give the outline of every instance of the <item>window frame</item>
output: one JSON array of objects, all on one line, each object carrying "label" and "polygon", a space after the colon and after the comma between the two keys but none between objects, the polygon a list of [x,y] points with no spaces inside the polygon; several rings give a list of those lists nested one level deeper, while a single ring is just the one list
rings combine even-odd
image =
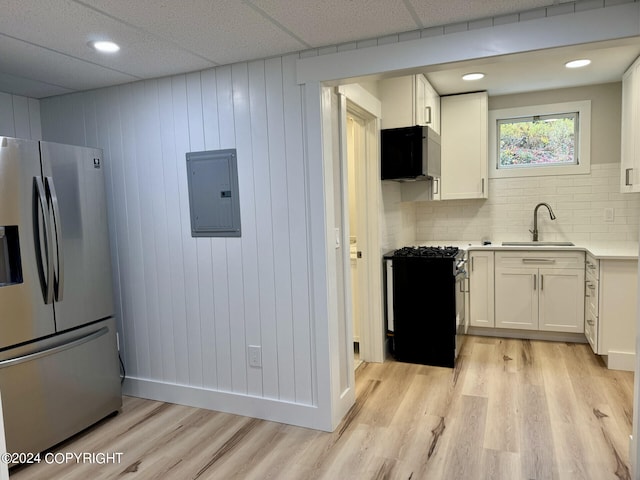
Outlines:
[{"label": "window frame", "polygon": [[[533,105],[493,110],[489,110],[489,178],[505,178],[554,175],[588,174],[590,169],[591,100],[540,105]],[[556,164],[514,167],[498,168],[499,156],[499,130],[497,124],[499,120],[565,114],[578,112],[578,141],[576,147],[578,158],[578,164]]]}]

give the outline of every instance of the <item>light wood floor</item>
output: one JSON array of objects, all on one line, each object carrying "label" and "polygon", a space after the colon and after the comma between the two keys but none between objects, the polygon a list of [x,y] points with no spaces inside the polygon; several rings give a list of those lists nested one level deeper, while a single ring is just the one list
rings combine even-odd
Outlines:
[{"label": "light wood floor", "polygon": [[98,464],[34,465],[12,470],[11,480],[36,479],[220,479],[431,479],[435,480],[518,479],[629,479],[628,444],[632,418],[633,373],[608,371],[587,345],[468,337],[456,370],[400,363],[364,364],[357,370],[357,403],[335,432],[327,433],[199,409],[127,397],[120,414],[101,423],[58,447],[59,452],[123,452],[122,464]]}]

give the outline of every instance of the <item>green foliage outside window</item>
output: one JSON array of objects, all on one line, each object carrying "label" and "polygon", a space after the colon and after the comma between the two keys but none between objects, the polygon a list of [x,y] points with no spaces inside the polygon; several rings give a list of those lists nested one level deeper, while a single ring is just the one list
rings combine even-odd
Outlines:
[{"label": "green foliage outside window", "polygon": [[577,113],[501,120],[498,121],[499,135],[499,168],[527,167],[576,164]]}]

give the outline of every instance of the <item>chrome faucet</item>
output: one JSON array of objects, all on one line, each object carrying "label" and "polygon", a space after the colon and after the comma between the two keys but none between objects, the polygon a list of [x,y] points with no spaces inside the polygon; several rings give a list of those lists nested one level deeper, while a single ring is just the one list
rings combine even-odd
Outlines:
[{"label": "chrome faucet", "polygon": [[552,208],[546,203],[542,202],[537,205],[536,206],[534,210],[534,225],[533,230],[529,230],[533,235],[533,241],[536,242],[538,241],[537,215],[537,211],[541,206],[545,206],[549,211],[551,221],[556,219],[555,213],[554,215]]}]

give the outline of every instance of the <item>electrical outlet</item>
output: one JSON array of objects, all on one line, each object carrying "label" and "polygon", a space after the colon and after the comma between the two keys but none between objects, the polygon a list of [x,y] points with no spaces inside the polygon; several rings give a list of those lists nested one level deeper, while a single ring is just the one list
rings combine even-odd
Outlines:
[{"label": "electrical outlet", "polygon": [[604,209],[604,221],[607,222],[613,222],[614,220],[614,208],[609,207]]},{"label": "electrical outlet", "polygon": [[249,365],[252,367],[260,368],[262,367],[261,350],[261,346],[249,345],[248,348]]}]

